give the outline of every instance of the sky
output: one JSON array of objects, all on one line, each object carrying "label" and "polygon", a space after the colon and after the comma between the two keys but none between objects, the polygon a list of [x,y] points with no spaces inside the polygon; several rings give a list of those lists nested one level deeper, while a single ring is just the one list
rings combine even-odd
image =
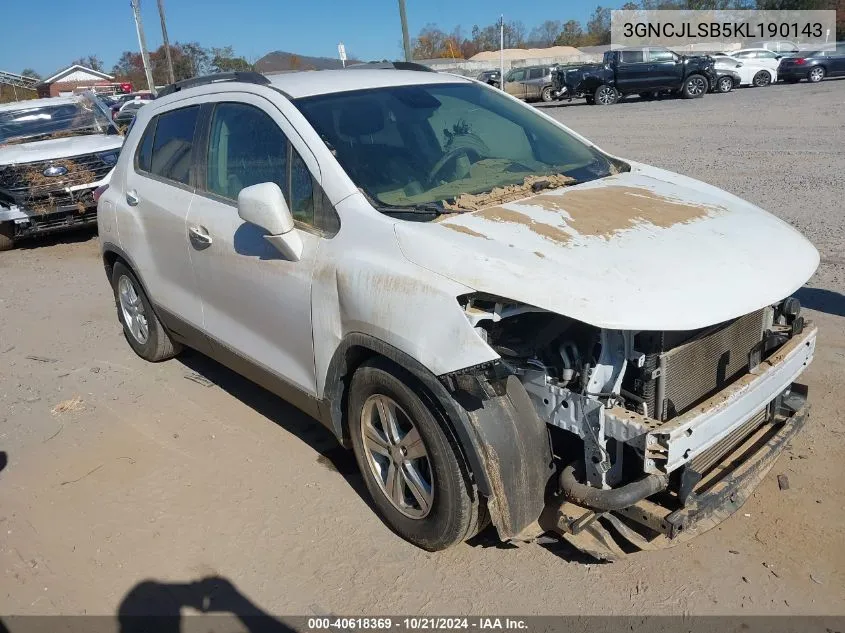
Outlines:
[{"label": "sky", "polygon": [[[398,0],[229,0],[164,0],[170,43],[196,41],[206,47],[233,46],[237,54],[253,62],[268,52],[279,50],[317,56],[337,57],[337,43],[344,42],[348,56],[365,60],[402,57]],[[92,54],[99,56],[108,72],[124,50],[138,51],[138,44],[129,0],[0,0],[3,27],[0,39],[0,70],[18,73],[25,68],[32,68],[45,77],[67,66],[75,59]],[[406,0],[411,38],[427,23],[436,23],[446,31],[460,25],[468,36],[474,23],[482,26],[494,23],[502,12],[507,20],[521,20],[529,30],[546,19],[586,21],[596,6],[595,0],[535,0],[525,3],[508,0]],[[141,0],[142,17],[148,48],[153,51],[162,41],[156,0]],[[612,0],[604,5],[617,9],[625,0]]]}]

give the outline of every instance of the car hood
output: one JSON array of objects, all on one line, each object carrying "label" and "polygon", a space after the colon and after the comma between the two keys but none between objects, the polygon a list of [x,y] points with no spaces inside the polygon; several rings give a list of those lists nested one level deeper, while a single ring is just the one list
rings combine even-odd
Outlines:
[{"label": "car hood", "polygon": [[598,327],[632,330],[688,330],[717,324],[777,302],[801,287],[818,268],[819,254],[810,242],[785,222],[751,204],[713,186],[662,170],[632,163],[633,171],[470,212],[445,216],[431,223],[399,221],[394,228],[402,252],[412,262],[474,289],[558,313]]},{"label": "car hood", "polygon": [[122,146],[124,138],[118,135],[93,134],[89,135],[52,139],[9,145],[0,145],[0,165],[23,163],[65,158],[91,153],[118,149]]}]

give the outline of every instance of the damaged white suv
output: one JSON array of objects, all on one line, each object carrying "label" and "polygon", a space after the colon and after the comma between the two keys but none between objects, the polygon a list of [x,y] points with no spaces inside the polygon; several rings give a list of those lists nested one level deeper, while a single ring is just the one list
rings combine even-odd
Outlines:
[{"label": "damaged white suv", "polygon": [[170,358],[186,344],[239,371],[312,415],[352,448],[375,505],[390,528],[424,549],[439,550],[469,538],[491,520],[502,539],[527,539],[554,530],[595,555],[611,555],[618,536],[643,549],[672,545],[736,511],[807,417],[806,388],[794,382],[813,358],[816,330],[790,295],[812,275],[819,261],[816,249],[789,225],[741,199],[696,180],[610,156],[551,118],[488,86],[456,76],[411,70],[359,69],[275,75],[239,73],[181,82],[139,112],[107,189],[99,200],[99,227],[105,265],[128,343],[150,362]]},{"label": "damaged white suv", "polygon": [[31,100],[0,105],[0,251],[12,248],[16,239],[26,236],[53,232],[96,222],[96,203],[93,192],[103,184],[117,160],[124,139],[112,123],[103,103],[91,92],[79,95]]}]

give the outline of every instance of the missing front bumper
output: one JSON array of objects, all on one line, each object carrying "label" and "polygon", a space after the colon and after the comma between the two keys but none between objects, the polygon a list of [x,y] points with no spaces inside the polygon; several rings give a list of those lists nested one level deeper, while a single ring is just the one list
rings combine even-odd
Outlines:
[{"label": "missing front bumper", "polygon": [[667,548],[688,540],[716,526],[739,510],[771,469],[783,449],[804,426],[809,418],[810,408],[806,401],[807,387],[796,383],[790,387],[789,392],[777,398],[773,403],[772,419],[763,423],[743,438],[699,479],[689,492],[684,505],[678,493],[657,495],[619,511],[600,513],[568,502],[558,503],[553,513],[547,508],[546,517],[555,514],[555,525],[550,529],[560,534],[575,546],[600,559],[613,559],[625,554],[615,543],[620,537],[636,549],[647,550]]}]

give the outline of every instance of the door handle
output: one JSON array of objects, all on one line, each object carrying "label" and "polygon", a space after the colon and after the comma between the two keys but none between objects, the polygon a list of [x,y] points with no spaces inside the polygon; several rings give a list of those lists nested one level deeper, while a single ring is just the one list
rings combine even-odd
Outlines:
[{"label": "door handle", "polygon": [[126,202],[131,206],[137,206],[139,203],[139,199],[136,191],[133,189],[126,192]]},{"label": "door handle", "polygon": [[213,241],[207,230],[202,226],[195,225],[188,228],[188,237],[193,247],[198,250],[204,249],[211,245]]}]

